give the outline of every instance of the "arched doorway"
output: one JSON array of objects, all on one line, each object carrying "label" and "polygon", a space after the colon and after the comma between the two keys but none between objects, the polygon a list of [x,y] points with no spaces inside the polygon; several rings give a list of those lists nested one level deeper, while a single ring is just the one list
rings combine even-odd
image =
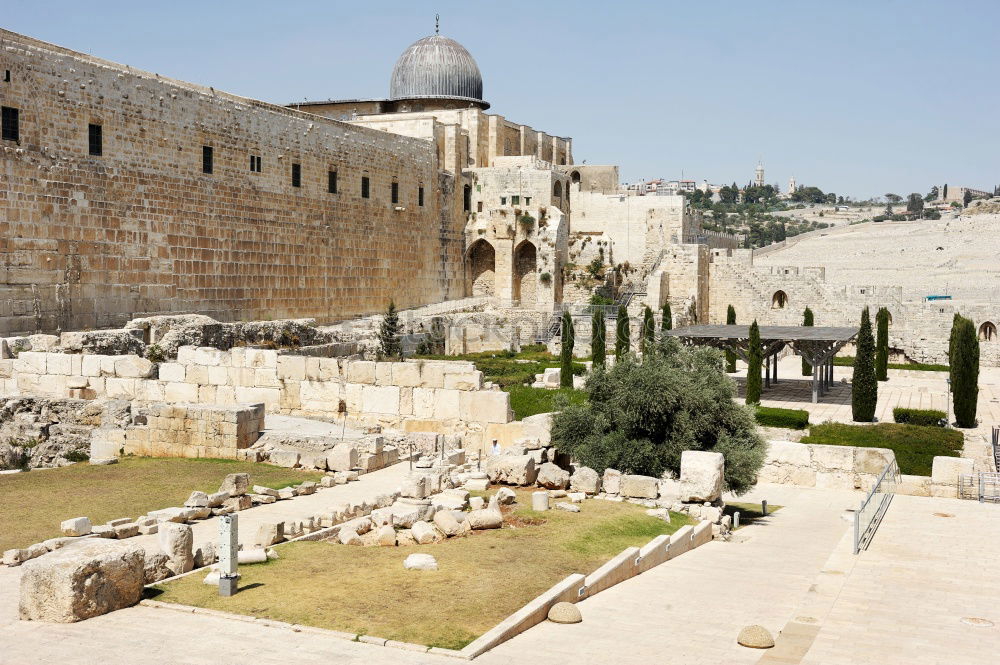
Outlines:
[{"label": "arched doorway", "polygon": [[772,303],[771,305],[773,309],[783,309],[787,305],[788,301],[788,297],[786,293],[782,290],[777,290],[772,297]]},{"label": "arched doorway", "polygon": [[555,181],[553,188],[553,197],[558,199],[562,199],[562,186],[560,181]]},{"label": "arched doorway", "polygon": [[979,328],[979,339],[982,341],[992,341],[996,339],[997,335],[997,326],[991,322],[987,321],[982,324]]},{"label": "arched doorway", "polygon": [[466,256],[466,274],[467,280],[466,291],[469,296],[495,296],[495,249],[484,239],[478,239],[469,249]]},{"label": "arched doorway", "polygon": [[538,277],[536,269],[537,250],[531,242],[524,241],[515,248],[513,263],[514,272],[513,277],[513,300],[519,300],[522,307],[531,307],[536,303],[537,293],[537,283]]}]

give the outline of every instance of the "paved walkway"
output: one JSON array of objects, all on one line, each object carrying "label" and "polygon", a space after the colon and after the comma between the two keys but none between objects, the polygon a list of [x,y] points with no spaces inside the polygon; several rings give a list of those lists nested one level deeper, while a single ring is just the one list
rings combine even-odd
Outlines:
[{"label": "paved walkway", "polygon": [[760,487],[740,501],[757,501],[762,498],[784,506],[761,524],[748,526],[737,532],[738,542],[712,542],[586,600],[579,605],[585,621],[575,625],[542,623],[476,660],[485,664],[507,665],[530,657],[532,661],[551,663],[642,665],[655,663],[720,665],[756,662],[762,652],[738,646],[735,640],[742,625],[759,623],[776,633],[787,621],[849,525],[841,517],[845,509],[857,505],[855,492],[807,489],[773,485]]}]

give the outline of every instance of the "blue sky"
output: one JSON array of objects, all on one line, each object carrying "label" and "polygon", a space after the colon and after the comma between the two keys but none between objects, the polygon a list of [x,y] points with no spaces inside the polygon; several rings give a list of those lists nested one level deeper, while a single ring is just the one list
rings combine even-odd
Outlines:
[{"label": "blue sky", "polygon": [[434,12],[442,14],[442,33],[463,43],[476,59],[484,76],[484,94],[494,112],[549,133],[573,137],[576,162],[620,164],[623,180],[660,177],[746,183],[759,157],[765,163],[768,181],[786,186],[788,177],[856,198],[927,190],[935,182],[989,188],[1000,183],[1000,88],[998,82],[1000,2],[852,1],[674,2],[506,1],[502,3],[437,1],[289,2],[47,2],[9,2],[0,19],[4,28],[144,69],[276,103],[313,99],[386,96],[392,64],[410,42],[433,32]]}]

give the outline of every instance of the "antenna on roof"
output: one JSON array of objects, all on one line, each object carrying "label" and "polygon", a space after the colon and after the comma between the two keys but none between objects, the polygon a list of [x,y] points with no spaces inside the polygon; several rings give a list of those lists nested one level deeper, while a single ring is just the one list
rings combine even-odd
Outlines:
[{"label": "antenna on roof", "polygon": [[439,34],[439,25],[440,15],[436,13],[435,18],[435,34]]}]

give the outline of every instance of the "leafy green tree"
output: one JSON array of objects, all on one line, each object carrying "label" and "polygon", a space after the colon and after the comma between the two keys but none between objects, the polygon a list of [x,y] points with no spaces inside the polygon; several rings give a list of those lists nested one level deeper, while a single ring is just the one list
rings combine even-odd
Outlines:
[{"label": "leafy green tree", "polygon": [[560,362],[561,371],[560,378],[560,386],[564,388],[573,388],[573,369],[572,365],[573,357],[573,351],[575,343],[575,333],[572,318],[569,312],[565,311],[562,318]]},{"label": "leafy green tree", "polygon": [[402,356],[402,345],[400,337],[401,331],[401,325],[394,301],[390,300],[389,305],[383,317],[379,332],[380,353],[383,357],[392,358]]},{"label": "leafy green tree", "polygon": [[[734,373],[736,370],[736,354],[731,350],[725,350],[725,371],[729,373]],[[732,304],[729,304],[727,308],[727,317],[726,321],[727,325],[734,325],[736,322],[736,313]]]},{"label": "leafy green tree", "polygon": [[616,339],[615,354],[616,362],[622,361],[628,354],[630,350],[630,327],[627,310],[624,305],[619,305],[616,324]]},{"label": "leafy green tree", "polygon": [[971,190],[965,189],[963,196],[963,206],[968,208],[969,203],[973,200],[973,196]]},{"label": "leafy green tree", "polygon": [[760,403],[762,387],[761,372],[763,360],[763,349],[758,325],[755,318],[749,331],[748,366],[746,382],[746,389],[745,402],[749,405],[755,405]]},{"label": "leafy green tree", "polygon": [[875,361],[876,377],[878,381],[888,381],[887,371],[888,367],[888,340],[889,312],[885,307],[879,309],[876,315],[876,352]]},{"label": "leafy green tree", "polygon": [[669,302],[663,305],[661,309],[661,331],[667,331],[672,329],[672,316],[671,307]]},{"label": "leafy green tree", "polygon": [[641,341],[641,351],[644,358],[649,355],[655,353],[656,342],[655,333],[655,321],[652,311],[648,305],[644,308]]},{"label": "leafy green tree", "polygon": [[908,196],[907,203],[907,212],[919,215],[922,213],[924,206],[924,201],[922,196],[918,193],[912,193]]},{"label": "leafy green tree", "polygon": [[970,428],[977,426],[978,381],[980,358],[980,350],[978,336],[974,323],[970,320],[962,317],[958,324],[951,364],[952,372],[954,377],[952,383],[953,405],[957,427]]},{"label": "leafy green tree", "polygon": [[[806,307],[803,314],[803,327],[812,327],[814,324],[814,315],[812,311],[809,307]],[[802,376],[812,376],[812,367],[803,356],[802,358],[801,365],[801,370]]]},{"label": "leafy green tree", "polygon": [[939,196],[939,189],[936,185],[931,187],[930,191],[928,193],[924,198],[925,202],[929,202],[937,200]]},{"label": "leafy green tree", "polygon": [[725,455],[724,479],[727,489],[739,494],[753,487],[763,461],[766,444],[757,431],[752,410],[733,401],[733,384],[722,372],[722,356],[717,350],[703,347],[685,348],[674,338],[660,342],[668,348],[665,354],[657,354],[641,363],[629,358],[609,369],[598,368],[587,378],[587,402],[568,406],[553,417],[552,444],[599,473],[610,467],[626,473],[660,477],[666,470],[679,474],[681,452],[687,450],[710,450]]},{"label": "leafy green tree", "polygon": [[889,203],[899,203],[902,201],[902,197],[894,193],[886,193],[884,196]]},{"label": "leafy green tree", "polygon": [[852,384],[852,413],[854,421],[863,422],[873,422],[876,409],[878,384],[875,371],[875,343],[872,332],[869,310],[866,306],[862,313],[861,327],[857,338],[856,351]]},{"label": "leafy green tree", "polygon": [[595,367],[605,365],[606,355],[606,325],[603,307],[595,307],[592,317],[592,341],[591,343],[593,363]]}]

